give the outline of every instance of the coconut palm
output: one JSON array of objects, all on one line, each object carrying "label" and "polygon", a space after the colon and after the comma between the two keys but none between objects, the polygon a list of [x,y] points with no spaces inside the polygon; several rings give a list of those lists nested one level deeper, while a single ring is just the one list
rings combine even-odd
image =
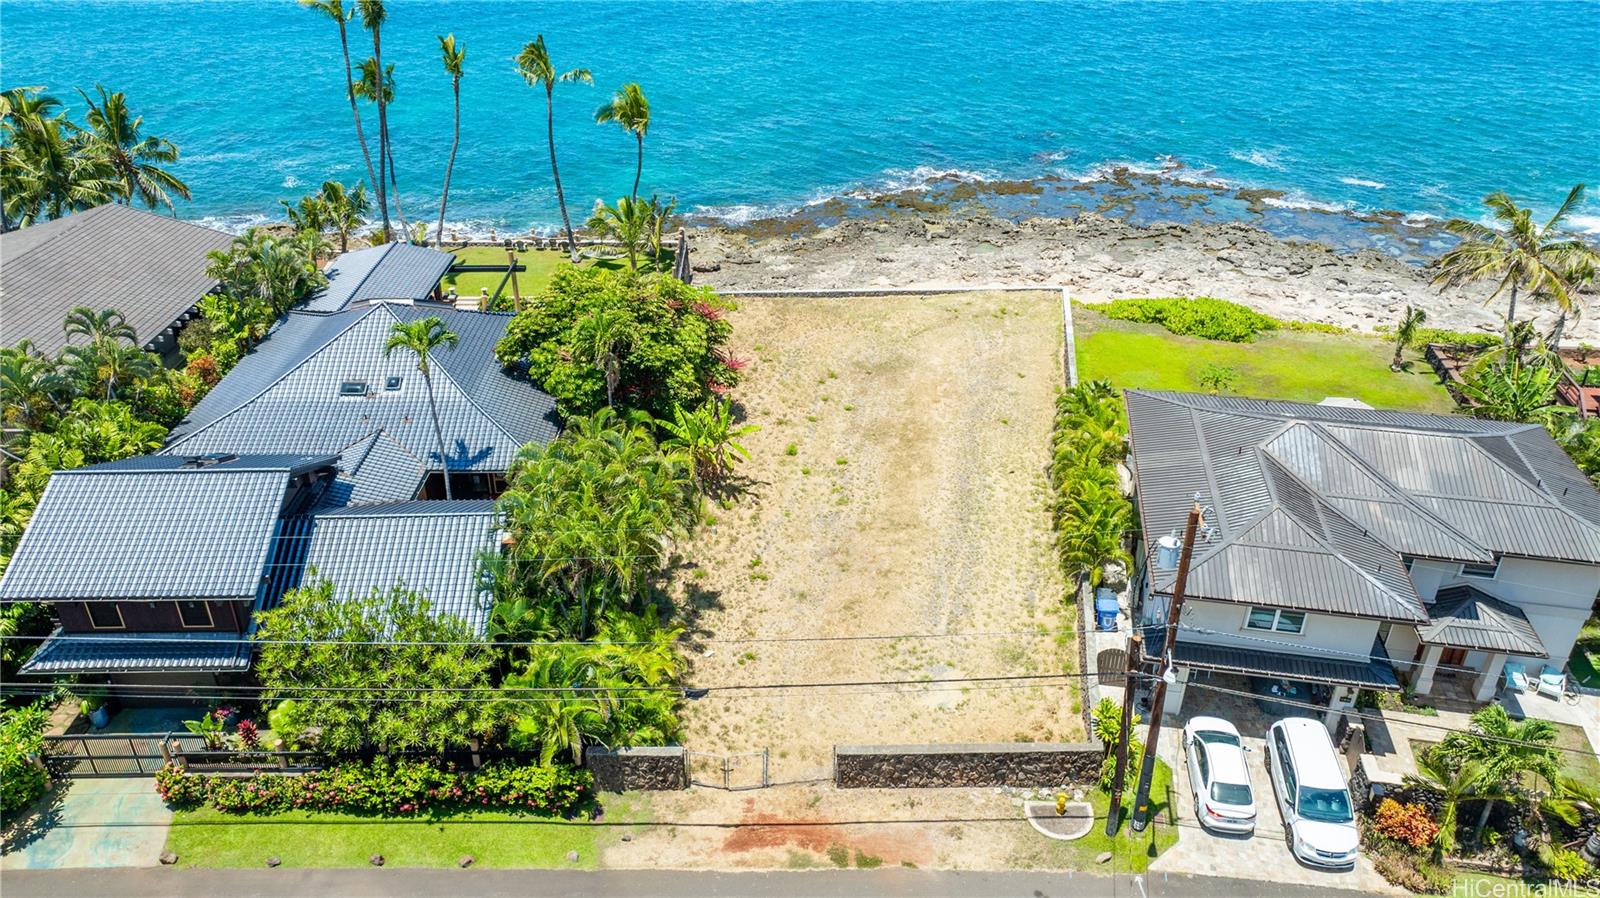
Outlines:
[{"label": "coconut palm", "polygon": [[669,198],[664,204],[658,197],[653,195],[648,203],[648,225],[646,238],[655,270],[660,271],[665,250],[666,228],[675,211],[677,198]]},{"label": "coconut palm", "polygon": [[1510,329],[1515,320],[1518,295],[1521,289],[1544,297],[1569,311],[1579,306],[1572,279],[1585,260],[1596,259],[1595,251],[1581,241],[1560,234],[1562,223],[1583,198],[1584,184],[1575,185],[1555,213],[1541,226],[1533,222],[1531,210],[1517,206],[1514,200],[1503,191],[1490,194],[1484,201],[1498,227],[1493,228],[1477,222],[1457,218],[1447,222],[1446,228],[1463,240],[1440,257],[1434,283],[1450,287],[1478,281],[1496,281],[1496,286],[1486,302],[1491,302],[1503,293],[1508,295],[1505,344],[1510,345]]},{"label": "coconut palm", "polygon": [[[379,162],[375,177],[378,204],[381,210],[384,240],[389,241],[392,231],[387,194],[385,186],[389,156],[386,108],[390,98],[386,93],[370,87],[368,98],[376,103],[379,123]],[[363,26],[372,34],[374,52],[370,60],[373,86],[377,84],[376,72],[384,71],[381,58],[381,27],[386,18],[386,10],[382,0],[356,0]],[[359,83],[351,87],[353,97],[359,89]],[[367,75],[367,65],[363,62],[363,78]]]},{"label": "coconut palm", "polygon": [[615,240],[621,244],[628,259],[630,269],[637,271],[637,258],[640,247],[648,241],[651,225],[651,211],[649,206],[629,197],[620,197],[613,208],[598,201],[586,225],[604,238]]},{"label": "coconut palm", "polygon": [[[1548,721],[1532,718],[1513,720],[1502,705],[1491,704],[1472,714],[1468,731],[1448,733],[1436,749],[1449,761],[1457,764],[1476,763],[1481,765],[1484,780],[1513,788],[1531,774],[1553,787],[1559,780],[1560,762],[1555,744],[1558,734],[1554,725]],[[1475,838],[1481,837],[1498,796],[1487,798],[1475,829]]]},{"label": "coconut palm", "polygon": [[358,183],[353,189],[348,189],[338,181],[328,181],[323,183],[319,194],[327,226],[339,237],[340,253],[348,251],[349,237],[362,226],[364,216],[370,211],[370,203],[367,197],[364,185]]},{"label": "coconut palm", "polygon": [[630,81],[616,91],[608,102],[597,109],[594,117],[597,124],[615,123],[635,138],[637,147],[636,173],[630,197],[637,202],[639,184],[642,171],[642,160],[643,142],[650,124],[650,108],[649,103],[639,84]]},{"label": "coconut palm", "polygon": [[29,224],[109,202],[120,189],[105,158],[91,150],[80,129],[59,112],[60,101],[33,86],[0,92],[0,195],[3,199],[0,230]]},{"label": "coconut palm", "polygon": [[557,74],[549,56],[542,33],[532,42],[528,42],[515,60],[519,71],[529,85],[544,88],[547,102],[547,137],[554,184],[568,244],[570,260],[575,264],[579,261],[577,245],[565,201],[557,164],[553,124],[553,89],[556,84],[569,82],[590,84],[594,82],[588,69],[578,68]]},{"label": "coconut palm", "polygon": [[36,351],[31,341],[24,339],[15,346],[0,348],[0,411],[0,422],[29,431],[38,430],[58,411],[69,386],[58,370],[57,364]]},{"label": "coconut palm", "polygon": [[1416,775],[1406,777],[1408,784],[1419,786],[1437,794],[1440,800],[1439,832],[1435,838],[1434,853],[1436,862],[1456,850],[1457,815],[1459,804],[1463,801],[1503,797],[1504,793],[1498,784],[1486,778],[1484,766],[1478,761],[1457,761],[1435,747],[1416,753]]},{"label": "coconut palm", "polygon": [[1395,349],[1390,367],[1392,372],[1400,372],[1403,368],[1403,350],[1415,340],[1418,330],[1426,320],[1426,311],[1407,305],[1395,332]]},{"label": "coconut palm", "polygon": [[354,15],[354,10],[346,10],[342,0],[298,0],[302,5],[324,13],[338,25],[347,88],[346,92],[350,105],[358,140],[367,170],[369,183],[376,183],[376,177],[368,144],[365,138],[354,86],[348,40],[347,25]]},{"label": "coconut palm", "polygon": [[[376,57],[368,57],[359,64],[359,77],[355,83],[354,89],[357,97],[385,107],[394,100],[394,64],[383,67],[382,89],[380,92],[378,73],[380,65]],[[389,199],[393,200],[395,216],[399,223],[399,229],[403,232],[409,230],[401,209],[394,172],[394,162],[391,142],[385,125],[380,147],[380,178],[387,174],[388,184],[387,193],[380,184],[379,197],[380,205],[386,204]],[[385,242],[395,239],[387,218],[383,238]]]},{"label": "coconut palm", "polygon": [[79,90],[87,106],[85,140],[91,145],[91,152],[105,160],[114,179],[121,181],[120,196],[130,206],[136,197],[152,210],[161,205],[173,210],[172,193],[187,200],[191,194],[186,184],[159,165],[178,161],[179,148],[167,139],[141,135],[143,116],[135,117],[128,112],[125,94],[121,92],[108,92],[104,86],[97,84],[98,104],[85,91]]},{"label": "coconut palm", "polygon": [[452,498],[448,461],[432,384],[430,358],[433,352],[442,347],[454,349],[459,341],[458,335],[448,329],[438,315],[409,322],[395,321],[383,350],[386,358],[397,348],[409,350],[417,356],[419,370],[423,376],[434,426],[443,477],[446,500]]},{"label": "coconut palm", "polygon": [[660,420],[655,423],[670,436],[662,442],[664,447],[678,449],[691,459],[695,485],[701,492],[727,478],[736,460],[749,458],[749,452],[738,442],[739,438],[759,430],[759,426],[750,424],[735,427],[732,417],[731,404],[725,400],[713,398],[692,412],[676,406],[672,420]]},{"label": "coconut palm", "polygon": [[460,88],[466,51],[464,46],[458,46],[453,34],[439,37],[441,59],[446,72],[451,78],[454,101],[454,120],[452,145],[444,178],[435,246],[441,248],[444,232],[445,215],[451,176],[459,144],[460,126]]},{"label": "coconut palm", "polygon": [[606,384],[608,406],[614,406],[614,393],[620,381],[622,360],[631,343],[631,327],[634,323],[627,314],[618,309],[598,309],[577,323],[578,347],[603,374]]}]

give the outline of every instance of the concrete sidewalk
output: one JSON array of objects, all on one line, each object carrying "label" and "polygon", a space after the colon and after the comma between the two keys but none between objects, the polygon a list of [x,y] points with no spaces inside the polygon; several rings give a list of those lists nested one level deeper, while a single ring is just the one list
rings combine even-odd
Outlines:
[{"label": "concrete sidewalk", "polygon": [[114,895],[124,898],[209,898],[221,894],[243,898],[392,898],[437,898],[442,895],[493,898],[593,898],[624,895],[633,898],[844,898],[851,895],[902,898],[1202,898],[1358,898],[1363,892],[1228,879],[1180,876],[1111,877],[1077,873],[1009,872],[945,872],[906,869],[730,873],[642,870],[595,871],[451,869],[273,869],[217,870],[160,868],[118,871],[94,870],[12,872],[2,876],[6,898]]},{"label": "concrete sidewalk", "polygon": [[152,867],[158,865],[173,815],[156,792],[152,777],[76,778],[60,783],[31,818],[20,820],[7,834],[0,871],[101,867]]}]

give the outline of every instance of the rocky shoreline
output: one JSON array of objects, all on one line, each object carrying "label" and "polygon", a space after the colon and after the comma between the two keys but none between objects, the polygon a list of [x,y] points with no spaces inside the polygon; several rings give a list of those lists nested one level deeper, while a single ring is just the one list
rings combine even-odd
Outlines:
[{"label": "rocky shoreline", "polygon": [[[1341,252],[1321,243],[1279,238],[1249,223],[1157,223],[1140,226],[1090,211],[1071,217],[1006,218],[982,209],[907,209],[903,205],[881,204],[870,213],[825,224],[796,219],[762,221],[738,227],[710,226],[691,230],[695,283],[730,290],[769,290],[923,288],[930,290],[1003,285],[1065,286],[1076,297],[1090,301],[1127,297],[1208,295],[1234,300],[1283,319],[1320,322],[1367,332],[1394,323],[1408,304],[1427,310],[1429,326],[1499,333],[1503,300],[1485,308],[1489,287],[1442,290],[1430,284],[1431,267],[1402,261],[1375,248]],[[1581,319],[1566,330],[1572,341],[1600,340],[1600,321]],[[1534,316],[1544,330],[1553,322],[1555,311],[1541,307]],[[1534,311],[1523,302],[1519,318]]]}]

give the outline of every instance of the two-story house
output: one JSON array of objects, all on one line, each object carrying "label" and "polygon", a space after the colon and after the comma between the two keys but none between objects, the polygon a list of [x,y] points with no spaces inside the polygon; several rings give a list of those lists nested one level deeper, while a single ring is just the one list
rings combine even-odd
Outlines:
[{"label": "two-story house", "polygon": [[1173,654],[1177,682],[1169,689],[1169,713],[1182,706],[1185,684],[1199,678],[1241,674],[1263,698],[1325,706],[1330,727],[1361,689],[1399,690],[1402,676],[1418,694],[1445,690],[1482,702],[1494,696],[1508,661],[1532,668],[1563,667],[1600,588],[1600,495],[1541,427],[1468,418],[1131,389],[1126,394],[1137,505],[1143,527],[1138,583],[1147,657],[1160,657],[1186,516],[1197,500],[1206,512],[1196,539]]}]

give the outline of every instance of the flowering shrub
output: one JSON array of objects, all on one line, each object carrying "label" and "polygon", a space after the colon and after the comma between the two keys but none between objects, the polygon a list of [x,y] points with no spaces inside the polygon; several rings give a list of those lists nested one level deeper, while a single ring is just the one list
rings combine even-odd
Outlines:
[{"label": "flowering shrub", "polygon": [[295,809],[385,815],[443,813],[467,809],[515,810],[543,814],[563,814],[581,805],[593,790],[589,772],[558,766],[522,766],[506,763],[492,763],[476,771],[458,771],[427,762],[379,759],[371,762],[345,764],[302,775],[262,774],[246,778],[187,773],[169,765],[157,774],[157,790],[172,806],[193,807],[206,802],[226,813],[272,814]]},{"label": "flowering shrub", "polygon": [[1426,808],[1419,804],[1402,804],[1391,798],[1386,798],[1380,804],[1376,812],[1375,825],[1378,832],[1388,838],[1419,849],[1430,845],[1438,835],[1440,827],[1431,817]]},{"label": "flowering shrub", "polygon": [[246,749],[254,750],[260,746],[260,736],[257,724],[249,720],[240,720],[237,726],[237,733],[241,745]]}]

